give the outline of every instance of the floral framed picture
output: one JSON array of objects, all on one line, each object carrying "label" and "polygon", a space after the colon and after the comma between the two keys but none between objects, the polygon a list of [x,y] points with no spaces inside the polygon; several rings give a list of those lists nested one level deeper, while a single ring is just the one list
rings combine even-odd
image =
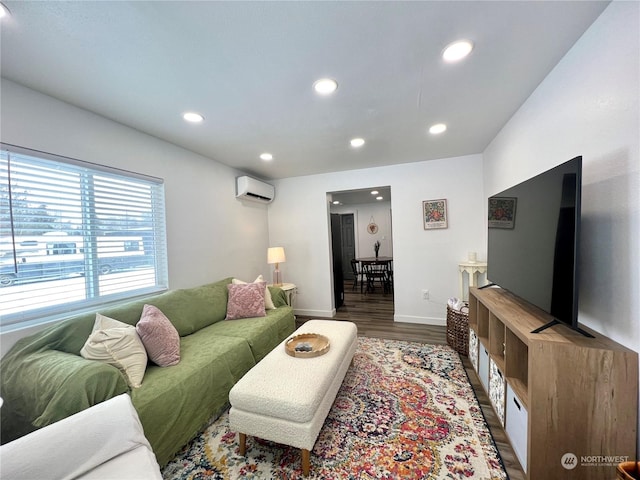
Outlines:
[{"label": "floral framed picture", "polygon": [[439,199],[437,200],[433,200],[423,201],[423,222],[425,230],[448,228],[447,205],[447,199]]},{"label": "floral framed picture", "polygon": [[517,199],[514,197],[492,197],[489,199],[488,210],[488,228],[514,229],[515,224],[516,209]]}]

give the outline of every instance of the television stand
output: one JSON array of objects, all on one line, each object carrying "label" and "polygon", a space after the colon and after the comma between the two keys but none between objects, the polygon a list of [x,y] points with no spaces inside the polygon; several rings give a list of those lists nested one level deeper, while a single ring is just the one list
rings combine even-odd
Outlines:
[{"label": "television stand", "polygon": [[546,329],[555,325],[564,325],[580,333],[586,337],[595,338],[594,335],[587,332],[579,327],[574,327],[558,320],[554,319],[549,322],[531,331],[531,333],[539,333]]},{"label": "television stand", "polygon": [[[570,328],[547,329],[538,333],[531,332],[555,324],[553,317],[503,289],[493,288],[485,289],[471,288],[469,292],[469,359],[484,389],[528,480],[549,479],[599,480],[616,477],[616,458],[627,455],[629,459],[636,459],[638,412],[638,354],[601,334],[584,327],[593,338],[588,338]],[[571,471],[562,462],[567,453],[574,462]],[[605,460],[593,462],[594,457]]]}]

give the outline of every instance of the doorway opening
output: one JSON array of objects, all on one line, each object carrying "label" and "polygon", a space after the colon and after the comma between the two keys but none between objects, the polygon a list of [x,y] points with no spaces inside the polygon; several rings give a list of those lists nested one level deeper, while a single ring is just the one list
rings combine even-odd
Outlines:
[{"label": "doorway opening", "polygon": [[[350,314],[370,315],[384,311],[384,316],[393,320],[394,301],[393,284],[393,247],[391,201],[391,189],[388,185],[363,189],[328,192],[327,197],[329,206],[334,302],[337,315],[341,318]],[[384,260],[387,271],[384,282],[377,280],[372,282],[372,276],[365,275],[363,268],[364,263],[376,260]]]}]

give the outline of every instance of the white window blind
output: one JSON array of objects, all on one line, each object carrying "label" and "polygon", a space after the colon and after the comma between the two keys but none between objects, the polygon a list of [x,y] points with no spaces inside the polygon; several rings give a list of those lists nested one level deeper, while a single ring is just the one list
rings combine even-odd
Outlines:
[{"label": "white window blind", "polygon": [[2,144],[0,150],[0,325],[4,326],[26,322],[31,323],[116,300],[165,290],[168,284],[164,199],[164,188],[162,180],[75,160]]}]

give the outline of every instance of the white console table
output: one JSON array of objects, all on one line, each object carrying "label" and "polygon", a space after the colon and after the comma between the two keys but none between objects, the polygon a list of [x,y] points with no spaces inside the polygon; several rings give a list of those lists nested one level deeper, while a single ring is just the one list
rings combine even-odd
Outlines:
[{"label": "white console table", "polygon": [[468,285],[469,289],[475,286],[478,286],[478,278],[480,274],[486,274],[487,264],[486,262],[470,262],[462,262],[458,264],[459,272],[460,298],[464,300],[468,300],[468,289],[464,290],[464,277],[466,272],[468,278]]}]

